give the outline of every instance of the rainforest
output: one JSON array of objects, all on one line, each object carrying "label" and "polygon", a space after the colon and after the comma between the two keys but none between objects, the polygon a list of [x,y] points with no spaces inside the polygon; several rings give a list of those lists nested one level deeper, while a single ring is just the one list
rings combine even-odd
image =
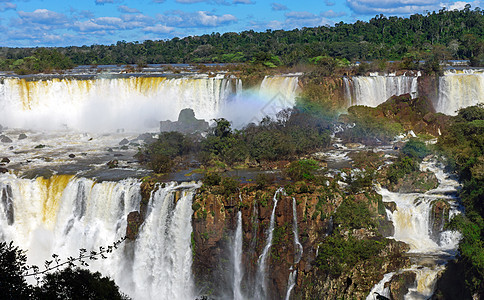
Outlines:
[{"label": "rainforest", "polygon": [[484,289],[484,69],[483,13],[468,6],[461,10],[444,10],[406,18],[377,16],[368,21],[283,31],[224,33],[163,40],[74,47],[30,48],[0,48],[0,292],[12,299],[481,299]]}]

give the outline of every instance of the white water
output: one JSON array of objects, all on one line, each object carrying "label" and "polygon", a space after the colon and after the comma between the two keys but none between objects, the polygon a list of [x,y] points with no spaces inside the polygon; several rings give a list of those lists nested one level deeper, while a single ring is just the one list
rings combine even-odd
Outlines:
[{"label": "white water", "polygon": [[445,75],[439,78],[439,94],[438,101],[436,105],[436,111],[451,115],[455,115],[458,109],[469,106],[475,105],[479,103],[484,103],[484,72],[481,70],[465,70],[461,71],[449,71],[445,72]]},{"label": "white water", "polygon": [[[208,120],[218,117],[236,118],[236,114],[229,113],[240,106],[247,115],[246,119],[254,118],[259,120],[267,114],[274,115],[278,110],[293,106],[298,90],[298,76],[286,76],[268,77],[264,79],[258,91],[243,95],[241,79],[226,78],[222,75],[211,77],[198,75],[177,78],[157,77],[101,78],[91,79],[45,78],[41,80],[31,80],[15,78],[3,78],[0,84],[0,120],[2,125],[14,128],[35,129],[72,129],[93,132],[111,131],[122,128],[136,132],[156,128],[161,120],[176,120],[181,109],[191,108],[195,111],[196,117]],[[256,100],[248,95],[257,95]],[[232,100],[240,93],[236,101]]]},{"label": "white water", "polygon": [[188,77],[180,78],[150,77],[104,78],[86,80],[78,79],[54,79],[31,81],[15,78],[5,78],[0,86],[0,118],[2,125],[16,128],[47,129],[57,129],[66,126],[73,129],[91,131],[114,130],[118,128],[125,128],[133,130],[139,130],[158,127],[158,121],[167,119],[176,120],[180,110],[188,107],[194,110],[198,118],[210,119],[216,117],[222,103],[224,103],[233,92],[232,81],[219,76],[212,78],[194,78]]},{"label": "white water", "polygon": [[[29,264],[43,265],[45,260],[51,258],[51,254],[56,253],[62,258],[79,255],[79,249],[98,250],[100,246],[108,246],[125,235],[126,225],[126,218],[129,212],[137,210],[140,202],[139,181],[128,179],[117,182],[107,182],[97,183],[89,179],[60,175],[47,180],[40,178],[33,180],[21,179],[9,174],[0,175],[0,195],[4,193],[9,195],[14,209],[14,223],[9,225],[4,206],[0,202],[0,239],[8,241],[13,240],[15,244],[26,250]],[[90,269],[98,271],[114,279],[122,291],[135,299],[184,299],[193,298],[193,287],[191,271],[192,254],[190,241],[192,229],[191,222],[192,211],[191,202],[194,192],[198,185],[185,183],[180,185],[171,184],[165,188],[160,188],[150,199],[147,217],[136,242],[125,242],[105,260],[89,261]],[[172,201],[174,189],[182,189],[182,195],[176,204]]]},{"label": "white water", "polygon": [[375,107],[384,102],[394,95],[400,95],[410,93],[414,98],[417,94],[418,89],[417,76],[392,76],[386,75],[384,76],[378,75],[372,76],[355,76],[350,79],[346,78],[344,79],[346,97],[350,97],[346,101],[351,105],[363,105],[373,107]]},{"label": "white water", "polygon": [[237,215],[237,225],[234,239],[233,248],[234,275],[233,286],[233,294],[234,300],[240,300],[244,299],[242,292],[241,284],[243,275],[242,254],[243,249],[242,247],[243,243],[242,228],[242,213],[240,210]]},{"label": "white water", "polygon": [[[443,259],[448,259],[456,253],[460,237],[460,233],[448,230],[440,233],[436,242],[431,236],[432,232],[431,228],[433,219],[431,217],[432,203],[437,200],[445,200],[450,206],[449,216],[451,217],[459,213],[457,199],[447,194],[450,192],[455,192],[459,185],[457,181],[449,177],[436,162],[425,161],[421,165],[421,169],[431,171],[435,174],[439,182],[439,186],[435,189],[424,193],[404,194],[394,193],[382,188],[379,192],[382,196],[384,202],[392,202],[396,203],[396,209],[393,213],[387,209],[388,218],[393,222],[395,230],[393,238],[406,243],[411,247],[409,253],[428,256],[436,262],[432,267],[425,267],[413,266],[412,268],[400,271],[411,271],[416,273],[416,288],[411,288],[404,299],[426,299],[432,295],[438,274],[445,269],[445,265],[439,264],[437,262]],[[372,299],[373,295],[375,291],[385,296],[384,286],[385,282],[389,282],[393,274],[386,274],[383,280],[374,287],[367,299]]]},{"label": "white water", "polygon": [[385,288],[385,284],[389,283],[391,279],[395,273],[391,272],[384,275],[383,279],[373,287],[369,294],[366,298],[366,300],[375,300],[376,298],[376,294],[374,293],[377,293],[385,297],[390,298],[390,292],[389,287]]},{"label": "white water", "polygon": [[287,289],[285,300],[289,300],[291,295],[291,293],[293,289],[295,286],[296,282],[297,270],[293,270],[295,271],[290,272],[288,280]]},{"label": "white water", "polygon": [[[292,205],[293,211],[293,228],[294,240],[295,252],[294,265],[297,265],[300,261],[302,257],[303,251],[303,247],[299,240],[298,224],[297,211],[296,200],[294,196]],[[288,280],[286,296],[284,299],[289,300],[292,291],[296,283],[297,269],[292,271],[293,267],[291,267],[289,276]]]},{"label": "white water", "polygon": [[293,196],[293,201],[292,205],[293,211],[293,231],[294,235],[295,253],[295,257],[294,264],[298,264],[300,261],[302,257],[303,253],[303,247],[299,240],[298,224],[297,211],[296,200]]},{"label": "white water", "polygon": [[268,229],[267,230],[267,237],[265,246],[262,253],[259,257],[258,264],[258,268],[257,272],[256,279],[255,299],[267,299],[267,286],[266,277],[267,259],[270,249],[272,245],[273,232],[275,224],[275,213],[278,201],[277,197],[279,193],[283,192],[283,188],[279,188],[275,193],[273,197],[273,202],[274,204]]}]

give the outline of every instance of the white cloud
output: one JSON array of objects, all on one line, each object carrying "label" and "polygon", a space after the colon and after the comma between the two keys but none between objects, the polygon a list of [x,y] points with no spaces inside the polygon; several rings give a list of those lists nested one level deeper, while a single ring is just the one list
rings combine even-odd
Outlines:
[{"label": "white cloud", "polygon": [[461,9],[468,3],[475,7],[481,5],[479,0],[473,2],[432,0],[386,0],[346,0],[347,5],[351,10],[357,14],[373,15],[378,14],[393,14],[402,15],[418,13],[422,13],[425,11],[436,11],[446,6],[449,10],[455,9]]},{"label": "white cloud", "polygon": [[2,12],[8,10],[16,10],[17,6],[17,5],[10,2],[6,2],[8,3],[3,3],[5,4],[0,5],[0,12]]},{"label": "white cloud", "polygon": [[119,5],[121,6],[118,6],[118,10],[121,12],[126,13],[140,13],[140,11],[139,10],[135,8],[131,8],[127,6],[123,5]]},{"label": "white cloud", "polygon": [[67,22],[67,17],[63,14],[52,11],[45,9],[36,9],[35,11],[29,12],[19,11],[18,14],[22,22],[31,23],[43,24],[48,25],[63,24]]},{"label": "white cloud", "polygon": [[255,4],[255,2],[251,0],[233,0],[233,4]]},{"label": "white cloud", "polygon": [[98,5],[103,5],[107,3],[114,3],[114,0],[95,0],[95,4]]},{"label": "white cloud", "polygon": [[143,30],[144,32],[159,33],[165,34],[174,31],[174,29],[175,28],[166,26],[159,24],[158,24],[154,26],[150,26],[143,28]]},{"label": "white cloud", "polygon": [[272,3],[271,4],[272,10],[275,11],[281,11],[288,10],[288,7],[282,4],[278,3],[274,3],[276,2]]},{"label": "white cloud", "polygon": [[322,12],[320,15],[327,18],[335,18],[343,16],[345,16],[348,14],[345,12],[336,12],[332,10],[327,10],[329,11]]},{"label": "white cloud", "polygon": [[198,11],[193,13],[189,13],[182,11],[172,11],[165,14],[157,15],[160,22],[168,26],[184,28],[211,27],[215,27],[220,25],[224,25],[236,22],[237,18],[233,15],[229,14],[220,15],[216,15],[205,11]]},{"label": "white cloud", "polygon": [[317,17],[312,13],[304,11],[292,11],[290,12],[285,13],[285,15],[287,18],[304,19],[312,18]]},{"label": "white cloud", "polygon": [[480,7],[481,5],[480,1],[467,2],[463,1],[458,1],[454,3],[447,7],[448,10],[460,10],[464,9],[467,4],[469,4],[473,7]]}]

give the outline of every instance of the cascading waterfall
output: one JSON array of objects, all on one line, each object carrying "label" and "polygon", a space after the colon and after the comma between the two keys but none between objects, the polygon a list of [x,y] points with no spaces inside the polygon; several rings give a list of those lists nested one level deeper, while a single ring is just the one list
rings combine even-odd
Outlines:
[{"label": "cascading waterfall", "polygon": [[[293,209],[293,228],[294,240],[295,252],[294,265],[296,265],[300,262],[303,253],[303,249],[302,245],[299,240],[298,224],[297,211],[297,205],[295,197],[293,197],[292,207]],[[297,269],[293,270],[293,267],[291,267],[289,276],[288,281],[286,296],[285,300],[289,300],[292,291],[296,283]]]},{"label": "cascading waterfall", "polygon": [[233,294],[234,300],[240,300],[244,299],[242,292],[241,285],[243,275],[242,258],[242,250],[243,252],[242,246],[243,242],[242,229],[242,213],[240,210],[237,214],[237,225],[234,239],[233,248],[234,273],[233,286]]},{"label": "cascading waterfall", "polygon": [[[73,177],[68,175],[55,175],[48,179],[40,178],[32,180],[19,178],[10,174],[0,175],[0,236],[3,240],[12,241],[27,252],[28,264],[42,265],[54,253],[63,258],[79,255],[79,249],[98,250],[100,246],[106,247],[125,235],[127,213],[138,209],[141,200],[140,191],[140,181],[133,179],[128,179],[117,182],[96,182],[90,179]],[[191,183],[177,185],[173,183],[154,192],[151,197],[145,222],[141,228],[136,241],[127,241],[104,260],[90,262],[90,270],[97,271],[114,279],[122,291],[135,299],[182,299],[193,298],[193,289],[191,269],[192,256],[191,245],[191,219],[193,211],[191,205],[193,194],[199,185]],[[181,197],[176,201],[174,194],[176,190],[181,190]]]},{"label": "cascading waterfall", "polygon": [[[241,284],[243,275],[242,255],[243,251],[243,243],[242,220],[242,212],[239,210],[237,214],[237,222],[235,234],[233,242],[233,247],[232,251],[233,259],[234,278],[233,279],[233,296],[234,300],[240,300],[244,299],[242,292]],[[242,197],[239,192],[239,198],[241,204],[242,202]]]},{"label": "cascading waterfall", "polygon": [[15,78],[4,78],[0,84],[0,119],[3,125],[11,127],[36,129],[40,128],[51,129],[57,129],[64,126],[75,129],[95,131],[122,128],[137,130],[157,127],[159,121],[167,119],[176,120],[180,110],[188,107],[194,110],[198,118],[210,119],[216,117],[222,104],[226,102],[234,93],[238,84],[236,79],[227,79],[220,75],[212,78],[206,77],[183,77],[179,78],[153,77],[107,78],[83,79],[54,78],[39,80],[31,80]]},{"label": "cascading waterfall", "polygon": [[346,93],[345,93],[348,98],[347,101],[350,105],[363,105],[373,107],[375,107],[384,102],[393,95],[400,95],[410,93],[414,98],[417,94],[418,88],[417,76],[393,76],[387,75],[385,76],[377,75],[371,76],[356,76],[349,79],[344,77],[344,82]]},{"label": "cascading waterfall", "polygon": [[266,275],[267,259],[270,249],[272,245],[273,232],[275,224],[275,212],[277,207],[278,199],[277,200],[278,195],[284,191],[283,188],[279,188],[275,193],[273,197],[273,202],[274,204],[268,229],[267,230],[267,237],[265,246],[262,253],[259,258],[258,263],[258,268],[256,278],[257,278],[255,294],[254,299],[267,299],[267,288]]},{"label": "cascading waterfall", "polygon": [[451,115],[455,115],[459,108],[475,105],[480,103],[484,103],[484,72],[481,70],[469,70],[455,71],[446,71],[445,74],[439,78],[439,94],[436,106],[436,111]]},{"label": "cascading waterfall", "polygon": [[[192,201],[195,191],[199,186],[198,184],[186,183],[180,185],[172,184],[153,193],[150,199],[146,220],[136,241],[132,266],[133,272],[133,289],[129,292],[137,299],[189,299],[194,298],[193,284],[191,271],[192,261],[191,236],[192,232],[191,220],[193,212],[192,207]],[[174,197],[176,190],[181,190],[182,194],[178,202]]]},{"label": "cascading waterfall", "polygon": [[[432,220],[431,216],[432,206],[436,201],[443,201],[450,206],[449,216],[451,217],[459,213],[459,206],[454,195],[459,185],[458,182],[447,176],[435,162],[424,162],[421,166],[421,170],[428,170],[434,172],[440,184],[436,189],[423,193],[404,194],[394,193],[384,189],[379,190],[384,202],[395,202],[396,210],[392,212],[387,210],[388,218],[393,222],[395,230],[393,238],[409,244],[411,253],[416,256],[423,255],[430,259],[434,257],[435,266],[422,268],[416,265],[409,269],[402,270],[399,272],[410,271],[417,274],[416,287],[410,289],[404,299],[426,299],[432,295],[438,274],[446,268],[441,262],[447,260],[455,255],[461,235],[454,231],[444,231],[439,233],[436,242],[432,237]],[[389,292],[384,290],[384,284],[390,281],[393,274],[386,276],[371,292],[366,299],[373,299],[373,293],[377,292],[386,296]]]}]

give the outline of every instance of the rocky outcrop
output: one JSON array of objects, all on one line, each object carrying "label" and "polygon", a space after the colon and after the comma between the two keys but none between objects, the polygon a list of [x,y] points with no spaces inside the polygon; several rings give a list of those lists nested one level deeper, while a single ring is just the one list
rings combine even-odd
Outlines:
[{"label": "rocky outcrop", "polygon": [[393,192],[404,193],[423,193],[433,189],[438,186],[438,180],[433,172],[414,172],[407,174],[402,178],[400,178],[396,184],[389,184],[388,189]]},{"label": "rocky outcrop", "polygon": [[406,271],[399,274],[394,275],[391,280],[389,286],[391,299],[398,300],[403,300],[405,295],[408,293],[408,289],[415,286],[416,276],[415,272],[410,271]]},{"label": "rocky outcrop", "polygon": [[12,143],[12,141],[9,137],[4,135],[0,135],[0,142],[5,143]]},{"label": "rocky outcrop", "polygon": [[129,213],[127,217],[127,221],[126,238],[130,240],[132,240],[136,239],[137,235],[138,235],[139,229],[143,221],[139,212],[138,211],[134,211],[134,212]]},{"label": "rocky outcrop", "polygon": [[160,121],[160,131],[165,132],[176,131],[187,134],[198,133],[204,132],[208,130],[209,126],[208,122],[202,119],[196,119],[193,109],[188,108],[180,111],[178,118],[178,121],[174,122],[168,121]]}]

